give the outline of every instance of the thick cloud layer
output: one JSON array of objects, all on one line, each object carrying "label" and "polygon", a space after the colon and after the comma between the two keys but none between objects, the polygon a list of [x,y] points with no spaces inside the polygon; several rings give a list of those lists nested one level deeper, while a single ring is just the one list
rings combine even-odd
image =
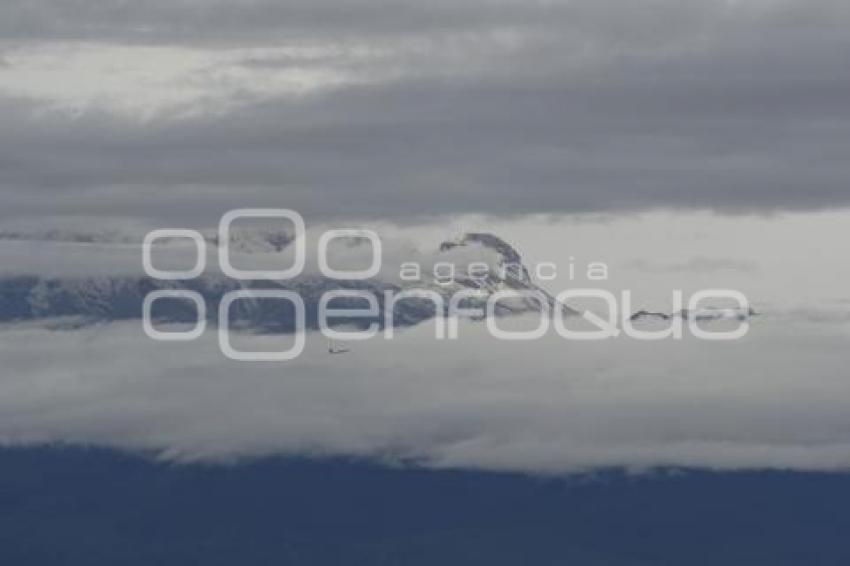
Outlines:
[{"label": "thick cloud layer", "polygon": [[[824,210],[850,207],[847,185],[850,6],[838,0],[450,1],[425,2],[183,1],[120,2],[38,0],[0,5],[0,226],[4,274],[97,275],[138,271],[137,248],[22,243],[16,235],[61,230],[142,234],[151,227],[212,227],[228,208],[265,206],[295,208],[311,225],[377,224],[419,245],[435,245],[465,222],[516,242],[528,261],[558,261],[561,280],[554,290],[587,283],[562,280],[572,258],[610,262],[614,288],[631,287],[642,295],[641,307],[664,309],[672,288],[730,287],[742,289],[764,312],[745,341],[728,344],[698,342],[566,344],[555,335],[529,344],[494,343],[479,324],[466,325],[458,342],[435,342],[426,326],[360,345],[344,356],[327,356],[323,338],[311,336],[307,354],[290,364],[237,364],[223,361],[211,332],[199,342],[177,345],[151,342],[136,322],[62,332],[19,323],[0,328],[0,432],[5,442],[66,441],[155,450],[176,458],[225,458],[281,452],[386,455],[422,459],[432,465],[551,471],[610,465],[739,467],[848,468],[846,266],[846,212]],[[734,218],[689,212],[633,214],[655,208],[711,209],[739,214]],[[767,218],[767,213],[813,209],[822,212]],[[440,215],[439,227],[418,221]]]},{"label": "thick cloud layer", "polygon": [[[397,333],[393,341],[377,339],[359,343],[345,356],[328,356],[322,336],[309,335],[307,351],[295,361],[283,363],[237,363],[223,360],[211,331],[199,342],[184,344],[152,342],[132,323],[65,332],[19,326],[0,329],[0,355],[4,359],[0,383],[0,430],[6,443],[71,442],[156,451],[169,458],[218,460],[277,453],[300,454],[337,454],[412,459],[432,465],[558,473],[601,466],[644,467],[678,465],[727,468],[849,469],[846,348],[850,335],[847,317],[817,320],[797,315],[763,318],[744,341],[719,343],[693,341],[648,343],[623,340],[590,343],[568,342],[553,333],[543,339],[527,343],[494,341],[480,322],[462,325],[460,341],[436,341],[428,325]],[[280,349],[279,336],[249,340],[250,348]]]},{"label": "thick cloud layer", "polygon": [[[154,451],[170,458],[217,460],[269,454],[337,454],[420,460],[434,466],[466,466],[539,472],[562,472],[602,466],[683,465],[728,468],[850,469],[850,386],[845,369],[850,332],[848,265],[840,243],[850,214],[834,213],[757,217],[667,214],[510,220],[464,219],[471,229],[491,228],[518,247],[529,267],[543,261],[557,264],[558,279],[541,283],[551,291],[600,285],[613,291],[633,290],[633,307],[670,312],[672,289],[734,288],[743,291],[759,311],[745,340],[717,344],[691,339],[650,343],[625,337],[603,342],[569,342],[552,331],[542,339],[524,343],[493,340],[483,323],[464,323],[456,341],[436,341],[430,323],[396,332],[394,339],[345,344],[352,351],[342,356],[328,356],[324,337],[310,333],[304,355],[287,363],[236,363],[221,355],[212,325],[201,340],[183,344],[155,342],[144,335],[139,320],[73,329],[63,321],[19,322],[0,327],[0,440],[9,443],[69,442]],[[139,273],[138,244],[75,244],[8,240],[0,243],[0,274],[29,274],[65,278]],[[389,272],[401,259],[428,262],[447,227],[438,225],[401,228],[385,226]],[[288,347],[291,336],[241,338],[237,347],[271,351]],[[595,283],[584,278],[584,266],[591,260],[609,264],[610,280]],[[534,327],[535,320],[501,319],[500,326]]]},{"label": "thick cloud layer", "polygon": [[850,205],[845,162],[850,146],[845,94],[850,91],[845,57],[850,41],[850,13],[844,2],[823,0],[680,1],[470,2],[365,3],[307,2],[157,2],[114,5],[82,0],[75,2],[33,2],[0,16],[4,63],[0,70],[0,192],[2,215],[178,218],[205,222],[232,206],[288,206],[315,217],[407,218],[413,215],[477,212],[499,214],[708,206],[726,211],[825,208]]}]

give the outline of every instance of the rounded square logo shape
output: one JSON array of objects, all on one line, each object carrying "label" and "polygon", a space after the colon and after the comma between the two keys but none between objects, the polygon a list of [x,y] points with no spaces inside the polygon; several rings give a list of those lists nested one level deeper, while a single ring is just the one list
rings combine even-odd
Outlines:
[{"label": "rounded square logo shape", "polygon": [[[195,230],[185,229],[156,229],[146,234],[142,244],[143,258],[143,267],[146,274],[151,277],[162,280],[184,280],[199,277],[206,268],[206,243],[201,234]],[[154,241],[161,239],[172,239],[175,238],[183,238],[193,240],[197,254],[194,266],[189,270],[170,271],[157,269],[153,264],[152,252]]]},{"label": "rounded square logo shape", "polygon": [[[382,245],[379,237],[373,230],[357,229],[335,229],[324,232],[318,240],[318,264],[321,273],[327,277],[339,280],[364,280],[376,276],[380,271],[382,260]],[[337,238],[364,238],[369,240],[372,246],[372,261],[370,267],[364,270],[352,271],[332,269],[328,263],[327,252],[328,243]]]},{"label": "rounded square logo shape", "polygon": [[[218,236],[218,255],[220,267],[223,273],[232,278],[242,280],[284,280],[293,278],[302,272],[306,261],[306,230],[303,218],[299,213],[288,209],[258,208],[250,209],[237,209],[229,211],[223,215],[219,223]],[[293,265],[288,268],[280,270],[245,270],[234,267],[231,263],[229,250],[230,246],[230,230],[232,223],[241,218],[279,218],[291,221],[295,230],[294,238],[295,260]]]},{"label": "rounded square logo shape", "polygon": [[[224,355],[233,360],[240,361],[287,361],[296,358],[303,352],[306,341],[305,329],[306,321],[306,310],[302,297],[297,293],[292,291],[273,289],[241,289],[226,293],[222,298],[219,307],[219,319],[218,324],[219,346]],[[283,299],[292,303],[295,310],[295,344],[289,350],[274,352],[250,351],[237,350],[233,347],[230,340],[230,329],[229,318],[231,305],[239,299]]]},{"label": "rounded square logo shape", "polygon": [[[206,306],[203,298],[198,292],[187,290],[171,289],[153,291],[146,295],[143,302],[142,322],[145,334],[154,340],[165,341],[189,341],[199,338],[206,329]],[[191,331],[167,332],[157,330],[152,323],[152,311],[154,303],[160,299],[186,299],[191,301],[195,304],[197,320],[194,327]]]}]

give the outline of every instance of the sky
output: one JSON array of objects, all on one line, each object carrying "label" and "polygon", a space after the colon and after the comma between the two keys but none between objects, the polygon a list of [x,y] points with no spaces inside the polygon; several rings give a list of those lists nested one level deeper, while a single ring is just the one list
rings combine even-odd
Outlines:
[{"label": "sky", "polygon": [[[673,212],[589,217],[463,217],[463,226],[506,234],[531,267],[542,261],[557,264],[559,277],[539,283],[551,293],[590,286],[634,293],[630,313],[642,308],[671,313],[674,288],[689,294],[708,287],[742,290],[757,311],[744,340],[712,343],[696,340],[645,342],[625,337],[599,342],[567,341],[551,329],[542,339],[522,343],[495,340],[482,322],[462,323],[458,340],[436,340],[432,323],[395,331],[395,338],[343,343],[351,351],[343,356],[327,356],[327,340],[317,332],[307,333],[305,353],[286,363],[231,362],[221,353],[212,324],[200,339],[185,343],[155,342],[144,335],[139,319],[79,326],[54,319],[0,323],[0,442],[9,445],[71,444],[143,451],[169,462],[233,463],[271,455],[364,457],[395,464],[402,461],[435,468],[463,468],[551,475],[622,466],[636,472],[671,466],[724,470],[779,469],[832,471],[849,469],[846,352],[850,337],[850,294],[843,246],[830,245],[844,235],[850,216],[846,211],[763,216]],[[116,277],[135,281],[142,273],[137,244],[0,240],[0,277],[28,275],[54,281],[91,278],[93,293]],[[409,226],[379,225],[385,246],[381,280],[392,281],[401,260],[433,265],[437,244],[458,222],[449,218],[442,223]],[[233,336],[238,349],[272,351],[291,347],[290,336]],[[607,281],[589,281],[583,272],[590,261],[605,262],[610,268]],[[499,321],[500,329],[530,329],[538,322],[535,315]],[[191,263],[185,246],[176,248],[173,267]],[[310,255],[305,270],[315,274],[315,258]],[[215,257],[211,253],[208,269],[215,275]],[[161,253],[156,261],[172,268]],[[589,307],[604,315],[598,303]]]},{"label": "sky", "polygon": [[245,204],[294,208],[311,219],[354,218],[398,221],[463,213],[492,214],[626,212],[650,209],[710,209],[732,214],[825,209],[850,205],[844,172],[850,137],[846,108],[850,8],[841,0],[555,1],[320,2],[295,1],[106,3],[93,0],[38,1],[0,6],[0,215],[4,222],[127,222],[211,225],[224,210]]},{"label": "sky", "polygon": [[[380,280],[401,285],[402,264],[415,261],[428,279],[436,263],[450,261],[461,271],[469,261],[489,261],[495,270],[496,258],[477,248],[455,256],[439,252],[440,244],[457,236],[459,231],[492,232],[504,238],[517,249],[536,283],[554,295],[569,288],[593,286],[616,292],[633,291],[635,308],[671,312],[672,292],[678,288],[688,293],[707,288],[737,289],[745,294],[757,310],[779,312],[798,310],[824,311],[840,309],[850,300],[850,269],[847,246],[843,244],[850,221],[850,210],[839,209],[831,211],[725,215],[703,211],[657,211],[627,214],[589,214],[494,217],[490,215],[450,216],[420,223],[366,222],[351,225],[375,230],[381,241]],[[113,226],[113,231],[99,232],[98,227],[78,228],[82,233],[106,237],[106,241],[94,243],[56,241],[66,232],[49,233],[12,221],[6,238],[0,233],[0,277],[29,276],[64,279],[144,276],[139,243],[145,231]],[[234,263],[245,269],[278,269],[293,262],[293,248],[264,253],[242,253],[234,246]],[[328,247],[329,262],[338,269],[363,269],[372,261],[372,247]],[[174,247],[154,252],[152,261],[162,269],[185,269],[194,264],[195,248],[187,239]],[[326,230],[339,227],[335,221],[307,225],[303,278],[319,275],[317,240]],[[207,246],[205,274],[221,277],[216,247]],[[608,272],[606,280],[590,280],[586,274],[591,263],[605,264]],[[287,223],[271,227],[286,229]]]},{"label": "sky", "polygon": [[[367,342],[340,359],[324,355],[324,340],[312,335],[306,356],[290,365],[234,365],[222,358],[211,332],[190,345],[152,343],[134,320],[59,331],[50,321],[4,323],[0,328],[0,443],[64,442],[152,450],[169,460],[224,460],[270,454],[335,454],[411,459],[433,466],[563,473],[602,466],[744,468],[849,469],[845,343],[850,339],[847,243],[850,208],[846,161],[850,151],[850,4],[839,0],[485,0],[412,2],[287,0],[103,2],[98,0],[33,1],[0,4],[0,277],[72,278],[139,275],[139,236],[152,228],[214,229],[223,211],[245,207],[286,207],[304,214],[313,237],[324,227],[368,226],[380,230],[390,268],[412,250],[428,260],[442,241],[464,230],[492,231],[516,246],[529,263],[556,262],[560,276],[544,285],[552,294],[587,281],[565,277],[569,263],[605,262],[611,269],[605,288],[634,290],[638,307],[669,312],[671,290],[725,287],[743,290],[760,314],[746,340],[733,344],[680,343],[564,345],[555,335],[521,348],[490,342],[479,323],[463,326],[469,337],[454,344],[433,341],[427,325],[400,332],[397,342]],[[120,235],[105,245],[35,241],[54,231]]]}]

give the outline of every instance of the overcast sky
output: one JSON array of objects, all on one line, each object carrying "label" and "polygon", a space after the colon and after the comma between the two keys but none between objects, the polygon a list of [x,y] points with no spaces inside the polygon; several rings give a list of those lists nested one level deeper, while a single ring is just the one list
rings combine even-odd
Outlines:
[{"label": "overcast sky", "polygon": [[406,221],[412,216],[476,212],[500,215],[545,212],[624,211],[661,207],[707,207],[729,212],[832,208],[850,205],[846,160],[850,152],[850,4],[841,0],[457,1],[401,2],[370,1],[126,2],[32,0],[0,4],[0,222],[70,218],[126,221],[213,224],[222,211],[237,206],[282,206],[297,209],[310,218],[355,217]]},{"label": "overcast sky", "polygon": [[[0,443],[60,441],[152,449],[175,458],[222,458],[273,453],[390,454],[423,459],[432,465],[558,472],[596,466],[689,465],[728,468],[848,469],[847,342],[850,332],[847,254],[850,136],[850,3],[842,0],[635,0],[207,1],[32,0],[0,3],[0,234],[0,276],[86,277],[135,274],[141,267],[138,245],[121,236],[108,245],[21,241],[17,233],[66,228],[140,235],[151,227],[213,227],[228,208],[287,207],[303,213],[311,228],[364,223],[385,235],[388,265],[414,249],[427,260],[442,241],[462,228],[493,231],[518,247],[527,262],[556,261],[561,278],[546,285],[554,292],[588,283],[563,277],[571,262],[605,261],[612,269],[605,287],[634,290],[638,307],[671,311],[671,289],[732,288],[743,290],[760,312],[746,339],[735,343],[618,341],[578,346],[552,336],[519,346],[489,340],[482,324],[465,324],[459,342],[434,341],[427,324],[398,332],[398,340],[360,343],[346,356],[327,356],[324,338],[311,334],[306,354],[291,364],[230,364],[217,349],[213,330],[192,344],[163,344],[146,339],[137,320],[57,332],[45,321],[0,324]],[[252,337],[265,347],[274,337]]]}]

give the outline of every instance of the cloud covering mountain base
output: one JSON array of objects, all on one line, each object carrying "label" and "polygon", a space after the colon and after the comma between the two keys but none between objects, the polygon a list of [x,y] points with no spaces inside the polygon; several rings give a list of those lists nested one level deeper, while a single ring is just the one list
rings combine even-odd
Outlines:
[{"label": "cloud covering mountain base", "polygon": [[[745,340],[714,344],[690,339],[652,343],[618,339],[602,342],[568,342],[553,333],[531,343],[495,341],[482,323],[463,322],[458,341],[435,341],[431,322],[398,332],[394,340],[375,339],[359,343],[345,356],[328,356],[320,334],[309,334],[305,354],[288,363],[236,363],[223,358],[212,331],[191,344],[150,342],[136,320],[66,331],[35,323],[4,326],[0,332],[0,427],[4,444],[75,443],[154,451],[166,459],[222,461],[269,454],[352,455],[419,462],[436,467],[462,467],[556,473],[603,467],[696,466],[723,469],[755,468],[850,469],[850,384],[846,379],[846,345],[850,339],[850,317],[796,314],[758,317]],[[253,336],[244,340],[251,348],[280,349],[282,336]],[[530,319],[516,316],[505,324],[526,325]]]}]

